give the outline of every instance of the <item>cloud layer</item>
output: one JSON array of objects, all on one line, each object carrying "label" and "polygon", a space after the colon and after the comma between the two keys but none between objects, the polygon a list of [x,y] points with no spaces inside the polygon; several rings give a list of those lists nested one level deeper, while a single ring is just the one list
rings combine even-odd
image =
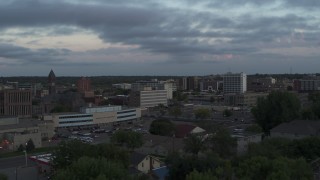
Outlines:
[{"label": "cloud layer", "polygon": [[[318,12],[320,8],[320,2],[316,0],[303,1],[295,0],[272,0],[268,1],[258,0],[205,0],[193,1],[187,0],[173,1],[160,1],[152,0],[147,3],[142,0],[127,1],[123,0],[117,1],[113,0],[105,1],[94,0],[90,1],[60,0],[55,1],[51,0],[44,1],[34,0],[15,0],[0,3],[0,50],[0,67],[11,62],[17,65],[23,64],[28,65],[40,64],[44,67],[54,66],[58,64],[73,64],[81,69],[81,64],[88,63],[99,66],[104,63],[108,64],[117,62],[130,64],[137,63],[144,63],[143,66],[150,67],[160,63],[178,67],[167,72],[154,68],[156,74],[177,74],[216,73],[220,73],[230,66],[245,67],[241,69],[236,67],[234,71],[248,71],[252,73],[263,71],[273,73],[273,69],[264,69],[276,60],[286,60],[292,66],[298,66],[303,61],[309,61],[313,63],[320,55],[317,49],[320,45],[320,16]],[[77,51],[68,46],[68,40],[61,42],[61,48],[58,43],[54,45],[50,44],[50,38],[54,41],[60,36],[69,36],[79,33],[77,40],[83,44],[87,43],[85,38],[81,41],[81,34],[96,36],[102,40],[105,46],[96,48],[95,51]],[[206,67],[208,62],[214,62],[216,68],[202,72],[201,67]],[[251,68],[244,68],[251,66],[262,59],[266,66]],[[191,71],[183,70],[180,66],[200,67]],[[125,73],[134,75],[138,69],[131,69]],[[307,72],[314,70],[306,68],[298,71]],[[28,40],[29,44],[20,42],[23,38]],[[37,46],[37,41],[42,41],[41,46]],[[82,55],[88,60],[81,58]],[[246,65],[237,66],[242,63]]]}]

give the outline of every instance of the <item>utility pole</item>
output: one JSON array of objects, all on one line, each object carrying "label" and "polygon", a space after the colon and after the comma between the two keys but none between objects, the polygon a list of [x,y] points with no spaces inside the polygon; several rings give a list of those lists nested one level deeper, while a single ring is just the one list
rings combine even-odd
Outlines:
[{"label": "utility pole", "polygon": [[25,153],[25,158],[26,168],[28,166],[27,161],[27,151],[26,150],[22,151]]}]

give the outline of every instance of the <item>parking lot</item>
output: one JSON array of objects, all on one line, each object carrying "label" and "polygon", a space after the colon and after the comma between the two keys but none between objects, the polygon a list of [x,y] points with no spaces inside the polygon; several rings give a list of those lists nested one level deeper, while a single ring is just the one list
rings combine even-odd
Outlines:
[{"label": "parking lot", "polygon": [[106,128],[102,128],[80,129],[75,128],[63,129],[58,129],[56,133],[57,135],[48,144],[48,146],[59,143],[62,140],[79,140],[85,143],[93,144],[108,143],[110,142],[110,138],[116,131],[121,130],[125,130],[137,132],[143,134],[147,134],[149,130],[150,125],[152,121],[152,118],[143,118],[143,120],[135,122],[136,123],[121,123],[110,126]]}]

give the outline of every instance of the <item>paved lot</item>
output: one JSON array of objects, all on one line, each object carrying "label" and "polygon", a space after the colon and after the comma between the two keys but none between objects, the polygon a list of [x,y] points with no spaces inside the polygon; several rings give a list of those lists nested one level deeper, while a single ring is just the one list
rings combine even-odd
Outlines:
[{"label": "paved lot", "polygon": [[47,179],[45,176],[38,173],[39,171],[37,167],[36,163],[28,159],[27,164],[28,162],[28,166],[26,168],[25,156],[16,156],[18,157],[2,158],[0,160],[0,173],[1,173],[5,174],[8,178],[8,180],[43,180]]},{"label": "paved lot", "polygon": [[[16,156],[18,157],[2,158],[0,160],[0,169],[10,168],[17,167],[21,167],[26,165],[25,156]],[[35,164],[35,163],[28,159],[27,162],[29,167],[30,166],[34,166]]]}]

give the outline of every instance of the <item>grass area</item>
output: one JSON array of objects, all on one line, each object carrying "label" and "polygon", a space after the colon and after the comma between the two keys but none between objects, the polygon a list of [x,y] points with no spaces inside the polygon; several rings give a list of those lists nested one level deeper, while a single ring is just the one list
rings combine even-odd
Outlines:
[{"label": "grass area", "polygon": [[[31,155],[41,153],[47,152],[51,152],[57,147],[43,147],[41,148],[37,148],[33,150],[30,152],[28,152],[28,156]],[[2,153],[0,155],[0,158],[6,158],[11,157],[20,156],[24,155],[24,152],[21,152],[16,151],[12,152]]]}]

